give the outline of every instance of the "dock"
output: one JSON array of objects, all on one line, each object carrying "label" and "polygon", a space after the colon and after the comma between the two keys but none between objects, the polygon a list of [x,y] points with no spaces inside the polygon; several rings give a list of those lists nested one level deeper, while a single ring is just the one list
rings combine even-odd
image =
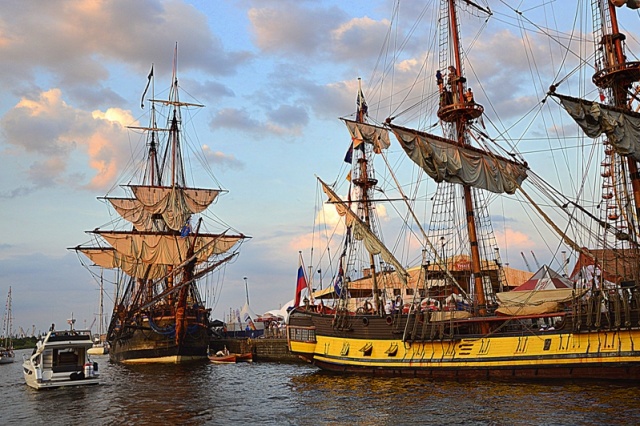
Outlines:
[{"label": "dock", "polygon": [[300,358],[289,351],[287,339],[283,338],[259,338],[255,339],[247,338],[224,338],[220,339],[212,339],[209,344],[210,352],[214,353],[220,350],[223,350],[225,346],[231,353],[244,353],[251,352],[255,362],[273,362],[296,363],[305,363]]}]

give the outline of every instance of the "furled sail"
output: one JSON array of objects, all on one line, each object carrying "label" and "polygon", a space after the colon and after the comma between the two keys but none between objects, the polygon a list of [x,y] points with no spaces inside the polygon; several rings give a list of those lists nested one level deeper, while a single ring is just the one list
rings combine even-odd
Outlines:
[{"label": "furled sail", "polygon": [[82,252],[98,266],[103,268],[112,269],[120,269],[126,274],[132,277],[137,277],[151,279],[156,279],[164,277],[167,273],[167,266],[159,264],[157,265],[151,265],[142,263],[119,253],[112,247],[77,247],[76,249]]},{"label": "furled sail", "polygon": [[133,224],[137,230],[148,231],[153,230],[153,225],[152,214],[151,214],[145,210],[144,205],[134,198],[125,198],[105,197],[111,204],[121,217]]},{"label": "furled sail", "polygon": [[[99,231],[92,231],[100,235],[121,255],[135,262],[150,264],[177,265],[184,261],[187,257],[188,250],[193,243],[193,236],[183,237],[176,235],[162,233],[115,231]],[[225,253],[237,242],[246,238],[242,235],[197,234],[194,249],[198,262],[204,262],[213,255]]]},{"label": "furled sail", "polygon": [[599,103],[552,93],[551,95],[557,97],[563,107],[589,137],[594,138],[604,133],[617,153],[624,156],[629,156],[640,162],[640,113],[622,109]]},{"label": "furled sail", "polygon": [[406,285],[408,272],[405,269],[395,257],[369,228],[349,207],[328,185],[319,179],[323,187],[323,190],[328,197],[330,202],[334,204],[339,215],[345,217],[346,225],[352,229],[352,234],[355,239],[363,241],[364,245],[369,253],[376,255],[380,255],[385,262],[394,266],[403,283]]},{"label": "furled sail", "polygon": [[527,177],[527,169],[525,165],[503,157],[469,146],[462,146],[454,141],[414,130],[394,125],[389,125],[408,156],[438,183],[443,181],[467,185],[497,193],[503,193],[514,194],[516,190]]},{"label": "furled sail", "polygon": [[180,230],[192,214],[204,211],[216,198],[221,191],[216,189],[188,188],[139,185],[129,185],[136,198],[107,198],[121,216],[135,225],[137,230],[148,231],[152,230],[152,215],[160,215],[168,227],[173,230]]},{"label": "furled sail", "polygon": [[495,311],[499,314],[512,316],[519,315],[536,315],[564,311],[564,303],[570,303],[581,297],[587,293],[588,289],[559,288],[561,289],[543,290],[517,291],[503,292],[496,294],[499,306]]},{"label": "furled sail", "polygon": [[390,145],[390,141],[387,128],[385,128],[366,123],[343,119],[350,133],[352,140],[362,141],[366,143],[372,144],[376,153],[380,153],[382,149],[388,149]]},{"label": "furled sail", "polygon": [[570,302],[583,295],[589,290],[586,289],[558,288],[559,289],[520,291],[513,291],[496,293],[496,297],[500,306],[533,306],[548,302],[556,302],[561,303]]}]

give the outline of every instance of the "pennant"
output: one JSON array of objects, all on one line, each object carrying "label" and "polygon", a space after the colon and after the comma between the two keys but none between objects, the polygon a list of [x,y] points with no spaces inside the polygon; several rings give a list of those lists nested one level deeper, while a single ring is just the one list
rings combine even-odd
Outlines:
[{"label": "pennant", "polygon": [[356,100],[357,108],[357,121],[361,122],[364,121],[364,117],[367,115],[368,111],[368,106],[366,102],[363,94],[361,88],[360,88],[358,93],[357,102]]},{"label": "pennant", "polygon": [[353,149],[353,143],[351,143],[347,152],[344,159],[344,162],[351,164],[352,163]]},{"label": "pennant", "polygon": [[341,297],[342,285],[344,272],[342,266],[343,265],[341,265],[337,276],[334,282],[334,291],[337,297]]},{"label": "pennant", "polygon": [[352,141],[354,149],[358,149],[363,150],[364,148],[364,143],[363,139],[359,138],[352,138]]},{"label": "pennant", "polygon": [[146,94],[150,84],[154,72],[153,65],[152,66],[150,72],[148,75],[148,81],[144,91],[141,98],[141,108],[144,109],[144,98]]}]

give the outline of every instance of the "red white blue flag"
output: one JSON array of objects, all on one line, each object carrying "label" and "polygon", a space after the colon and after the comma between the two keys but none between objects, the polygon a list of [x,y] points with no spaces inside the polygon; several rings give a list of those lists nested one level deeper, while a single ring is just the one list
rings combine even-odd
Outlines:
[{"label": "red white blue flag", "polygon": [[308,285],[302,261],[302,256],[300,255],[299,267],[297,277],[296,292],[294,306],[299,306],[301,294],[304,289],[308,287]]}]

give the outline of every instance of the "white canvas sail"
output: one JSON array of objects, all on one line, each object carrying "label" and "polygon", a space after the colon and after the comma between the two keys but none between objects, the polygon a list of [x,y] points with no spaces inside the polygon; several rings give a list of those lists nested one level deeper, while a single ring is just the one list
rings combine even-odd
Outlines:
[{"label": "white canvas sail", "polygon": [[153,223],[152,219],[155,214],[161,216],[167,226],[173,230],[181,230],[192,214],[202,212],[214,201],[221,191],[216,189],[187,188],[141,185],[128,185],[136,198],[107,198],[122,217],[135,225],[138,230],[151,231]]},{"label": "white canvas sail", "polygon": [[407,283],[407,272],[403,266],[370,229],[340,198],[327,184],[320,180],[324,191],[330,199],[328,200],[334,204],[339,215],[345,217],[346,226],[352,228],[354,238],[363,242],[368,252],[375,255],[380,255],[385,262],[394,266],[404,285]]},{"label": "white canvas sail", "polygon": [[560,100],[562,106],[583,130],[587,136],[594,138],[605,134],[617,153],[624,156],[629,156],[640,162],[640,114],[629,110],[625,110],[599,103],[557,94],[552,94]]},{"label": "white canvas sail", "polygon": [[380,153],[382,149],[388,149],[390,145],[388,130],[385,128],[366,123],[343,119],[353,140],[356,141],[360,141],[371,144],[374,148],[374,152]]},{"label": "white canvas sail", "polygon": [[[237,242],[245,237],[240,235],[214,235],[208,234],[186,237],[178,235],[155,233],[141,233],[121,231],[93,231],[101,236],[119,253],[126,257],[143,263],[152,264],[177,265],[186,260],[189,250],[192,244],[199,263],[205,261],[214,255],[227,252]],[[195,244],[192,238],[196,238]]]},{"label": "white canvas sail", "polygon": [[497,193],[503,193],[514,194],[517,189],[527,177],[527,170],[525,165],[470,146],[462,146],[451,140],[413,130],[391,125],[394,134],[408,156],[432,178],[437,182],[447,182],[467,185]]}]

